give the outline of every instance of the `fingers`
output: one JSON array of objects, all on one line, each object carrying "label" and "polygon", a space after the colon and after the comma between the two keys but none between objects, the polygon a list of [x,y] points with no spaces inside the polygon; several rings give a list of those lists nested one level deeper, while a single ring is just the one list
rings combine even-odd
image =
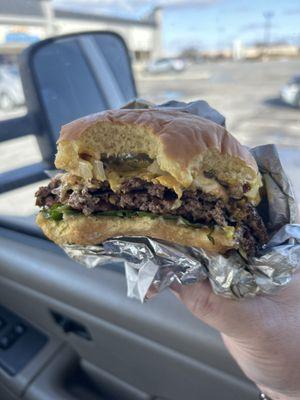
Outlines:
[{"label": "fingers", "polygon": [[214,299],[214,297],[208,281],[203,281],[196,284],[190,285],[182,285],[172,286],[172,290],[176,293],[177,297],[181,300],[194,315],[203,320],[208,319],[216,311],[215,309],[218,303],[217,299]]},{"label": "fingers", "polygon": [[224,298],[213,293],[210,283],[207,280],[196,284],[184,286],[178,284],[172,285],[171,290],[186,306],[195,316],[214,328],[230,336],[239,336],[243,331],[248,333],[251,325],[251,331],[255,327],[255,323],[253,327],[253,319],[256,319],[259,313],[255,314],[255,302],[253,299],[241,300],[238,301]]},{"label": "fingers", "polygon": [[171,289],[176,295],[197,318],[230,337],[239,340],[242,338],[246,341],[250,343],[254,338],[264,340],[265,337],[272,336],[281,329],[284,320],[286,324],[293,322],[298,314],[300,299],[300,274],[296,273],[291,282],[284,288],[279,289],[278,292],[270,295],[260,295],[253,298],[248,298],[236,300],[227,299],[219,295],[214,294],[208,280],[191,285],[181,285],[177,283],[172,284]]},{"label": "fingers", "polygon": [[208,281],[204,281],[191,285],[181,285],[177,283],[172,284],[171,288],[172,292],[177,296],[196,317],[211,325],[214,325],[213,321],[219,313],[220,301],[218,297],[212,292],[210,285]]}]

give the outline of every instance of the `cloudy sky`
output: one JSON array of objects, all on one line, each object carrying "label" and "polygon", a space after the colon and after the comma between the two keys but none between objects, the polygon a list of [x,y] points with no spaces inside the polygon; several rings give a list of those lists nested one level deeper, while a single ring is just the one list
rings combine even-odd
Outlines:
[{"label": "cloudy sky", "polygon": [[54,0],[56,7],[70,8],[82,11],[128,17],[141,18],[158,5],[163,7],[163,39],[165,50],[175,51],[192,46],[205,49],[229,47],[235,39],[239,39],[246,44],[263,40],[264,30],[264,13],[272,13],[272,19],[271,40],[287,40],[292,43],[300,44],[300,4],[299,0],[188,0]]}]

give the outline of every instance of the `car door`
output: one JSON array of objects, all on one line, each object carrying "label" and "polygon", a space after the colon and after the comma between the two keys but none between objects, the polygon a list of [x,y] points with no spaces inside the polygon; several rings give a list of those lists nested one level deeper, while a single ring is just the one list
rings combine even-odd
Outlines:
[{"label": "car door", "polygon": [[[110,263],[100,268],[89,270],[69,259],[60,248],[46,239],[34,223],[34,216],[22,217],[0,215],[0,399],[24,398],[29,400],[72,399],[122,399],[126,400],[159,399],[179,400],[210,399],[254,399],[257,392],[255,387],[243,374],[227,352],[218,333],[192,316],[170,292],[166,291],[144,305],[127,297],[124,272],[122,263]],[[60,125],[80,116],[108,108],[115,108],[137,96],[127,50],[121,38],[114,34],[93,32],[60,37],[41,42],[27,49],[21,60],[21,72],[28,110],[28,114],[15,120],[0,122],[0,136],[3,141],[34,131],[42,156],[42,162],[0,175],[2,193],[29,183],[38,185],[38,180],[46,178],[44,170],[53,168],[55,144]]]}]

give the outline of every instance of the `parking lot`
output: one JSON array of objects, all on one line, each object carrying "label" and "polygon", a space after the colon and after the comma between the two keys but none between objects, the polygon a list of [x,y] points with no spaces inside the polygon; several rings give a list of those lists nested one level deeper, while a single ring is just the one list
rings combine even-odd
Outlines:
[{"label": "parking lot", "polygon": [[181,74],[158,75],[153,77],[143,73],[139,73],[138,86],[140,96],[156,102],[161,102],[172,99],[187,101],[203,99],[219,111],[226,117],[228,130],[233,133],[242,143],[252,146],[265,143],[273,143],[283,146],[295,146],[300,147],[300,111],[284,105],[279,101],[279,90],[288,80],[292,76],[300,72],[300,60],[294,61],[244,62],[231,62],[205,63],[191,67]]},{"label": "parking lot", "polygon": [[[251,146],[268,143],[274,143],[278,145],[283,162],[295,186],[296,190],[300,195],[300,185],[297,178],[300,172],[300,110],[283,105],[279,99],[279,91],[283,84],[292,76],[300,73],[300,60],[282,60],[263,62],[207,62],[189,67],[182,73],[173,73],[158,75],[150,75],[140,71],[136,73],[139,96],[157,103],[165,102],[172,99],[186,101],[204,99],[226,117],[228,131],[232,133],[244,144]],[[0,172],[38,161],[40,158],[37,145],[33,137],[14,140],[0,145]],[[32,196],[36,187],[31,187],[0,196],[0,213],[30,214],[34,208]],[[7,116],[2,114],[2,119]]]}]

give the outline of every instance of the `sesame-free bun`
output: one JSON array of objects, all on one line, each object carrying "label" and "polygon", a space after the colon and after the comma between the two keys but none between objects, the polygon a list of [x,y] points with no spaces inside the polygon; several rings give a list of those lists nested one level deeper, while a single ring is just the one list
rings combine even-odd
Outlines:
[{"label": "sesame-free bun", "polygon": [[137,217],[128,218],[89,216],[85,216],[81,214],[75,215],[64,215],[63,220],[57,221],[45,218],[41,211],[37,217],[37,223],[42,229],[45,235],[50,239],[59,245],[68,244],[91,245],[96,245],[101,243],[107,239],[119,236],[146,236],[171,242],[187,246],[192,246],[219,253],[223,253],[230,249],[238,247],[238,242],[234,239],[234,234],[230,235],[221,229],[216,229],[212,233],[210,228],[206,227],[200,228],[188,227],[171,220],[165,220],[161,218]]},{"label": "sesame-free bun", "polygon": [[210,121],[186,112],[172,110],[150,109],[119,109],[94,114],[74,121],[62,127],[61,133],[58,142],[58,151],[55,164],[57,168],[65,170],[72,174],[81,176],[83,170],[80,166],[81,158],[95,160],[101,160],[102,155],[119,157],[130,154],[135,155],[144,154],[156,161],[161,170],[170,174],[185,188],[193,184],[199,175],[204,171],[213,171],[218,180],[223,182],[230,187],[241,188],[246,183],[250,184],[252,198],[257,198],[260,184],[260,180],[256,162],[247,148],[241,145],[225,128]]}]

